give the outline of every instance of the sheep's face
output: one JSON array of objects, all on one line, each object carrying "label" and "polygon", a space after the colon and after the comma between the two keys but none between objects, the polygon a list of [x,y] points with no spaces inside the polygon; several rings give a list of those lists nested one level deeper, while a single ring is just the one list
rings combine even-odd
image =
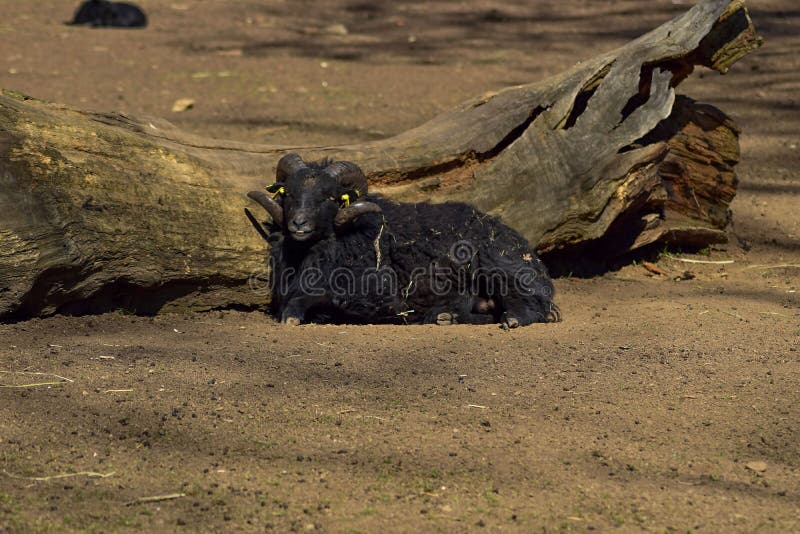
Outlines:
[{"label": "sheep's face", "polygon": [[[280,227],[286,236],[297,242],[315,241],[346,230],[352,222],[362,215],[381,212],[380,206],[375,203],[358,199],[367,194],[367,180],[360,168],[353,163],[345,161],[326,162],[306,164],[298,154],[286,154],[278,163],[275,183],[267,188],[267,192],[251,191],[248,196],[257,202],[270,214],[274,226]],[[249,217],[264,237],[264,230],[247,210]]]},{"label": "sheep's face", "polygon": [[282,202],[284,213],[284,231],[287,236],[298,242],[315,241],[333,234],[334,228],[334,220],[339,210],[342,196],[346,191],[332,178],[307,167],[288,177],[283,185]]}]

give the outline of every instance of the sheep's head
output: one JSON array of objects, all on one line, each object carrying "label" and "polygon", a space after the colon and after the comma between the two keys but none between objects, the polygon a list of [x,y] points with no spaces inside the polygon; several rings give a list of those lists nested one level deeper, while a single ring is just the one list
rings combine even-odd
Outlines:
[{"label": "sheep's head", "polygon": [[282,157],[278,164],[275,183],[267,188],[267,192],[251,191],[248,196],[259,203],[271,216],[274,224],[280,227],[285,235],[298,242],[313,241],[331,235],[336,231],[341,231],[362,214],[380,211],[380,207],[374,203],[357,199],[367,194],[367,180],[360,168],[352,162],[341,161],[319,164],[306,164],[299,155],[292,153]]}]

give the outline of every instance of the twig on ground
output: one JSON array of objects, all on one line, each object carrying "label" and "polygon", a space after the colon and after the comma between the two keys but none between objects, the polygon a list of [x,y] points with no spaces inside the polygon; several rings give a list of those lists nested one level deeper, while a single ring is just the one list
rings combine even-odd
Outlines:
[{"label": "twig on ground", "polygon": [[725,310],[720,310],[721,312],[732,317],[734,317],[741,320],[743,320],[745,319],[741,316],[737,314],[731,312],[723,311]]},{"label": "twig on ground", "polygon": [[474,404],[468,404],[467,407],[474,408],[485,409],[489,409],[487,408],[489,407],[480,405]]},{"label": "twig on ground", "polygon": [[735,260],[701,260],[686,258],[681,258],[669,255],[664,255],[667,257],[674,260],[688,263],[703,264],[722,265],[733,264]]},{"label": "twig on ground", "polygon": [[428,514],[427,517],[434,519],[444,519],[457,522],[462,522],[463,520],[462,518],[458,517],[449,516],[444,514]]},{"label": "twig on ground", "polygon": [[141,497],[127,503],[126,502],[126,506],[131,506],[135,505],[159,502],[178,499],[186,496],[186,493],[175,493],[173,494],[162,495],[146,497]]},{"label": "twig on ground", "polygon": [[88,471],[84,472],[68,473],[49,476],[37,477],[33,477],[17,475],[5,471],[1,471],[10,478],[35,481],[47,481],[82,476],[93,478],[107,478],[115,475],[115,472],[103,473],[92,472]]}]

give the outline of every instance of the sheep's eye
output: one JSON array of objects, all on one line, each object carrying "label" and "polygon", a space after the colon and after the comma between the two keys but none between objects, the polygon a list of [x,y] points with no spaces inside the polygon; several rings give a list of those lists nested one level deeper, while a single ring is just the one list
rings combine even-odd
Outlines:
[{"label": "sheep's eye", "polygon": [[337,200],[335,196],[329,196],[328,199],[329,201],[333,201],[336,202]]}]

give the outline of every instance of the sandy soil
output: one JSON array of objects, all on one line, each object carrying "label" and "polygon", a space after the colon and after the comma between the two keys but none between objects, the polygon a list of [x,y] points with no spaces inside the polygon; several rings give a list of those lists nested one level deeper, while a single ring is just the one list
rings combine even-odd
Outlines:
[{"label": "sandy soil", "polygon": [[[505,332],[495,327],[282,327],[261,314],[219,313],[194,316],[49,318],[0,327],[0,385],[0,400],[0,531],[209,531],[316,530],[346,532],[431,530],[584,531],[800,531],[800,213],[799,12],[793,0],[754,0],[748,3],[767,44],[724,76],[698,72],[681,91],[723,109],[743,127],[741,180],[730,244],[699,254],[662,256],[658,263],[670,276],[656,277],[635,263],[599,278],[556,280],[564,322]],[[297,146],[369,140],[401,132],[476,94],[553,75],[582,59],[622,44],[688,8],[683,0],[430,2],[141,0],[153,23],[143,32],[63,27],[74,7],[70,1],[0,2],[0,86],[81,107],[167,117],[180,126],[205,135]],[[195,107],[181,114],[170,111],[177,98],[194,98]],[[676,257],[731,263],[685,263]]]}]

